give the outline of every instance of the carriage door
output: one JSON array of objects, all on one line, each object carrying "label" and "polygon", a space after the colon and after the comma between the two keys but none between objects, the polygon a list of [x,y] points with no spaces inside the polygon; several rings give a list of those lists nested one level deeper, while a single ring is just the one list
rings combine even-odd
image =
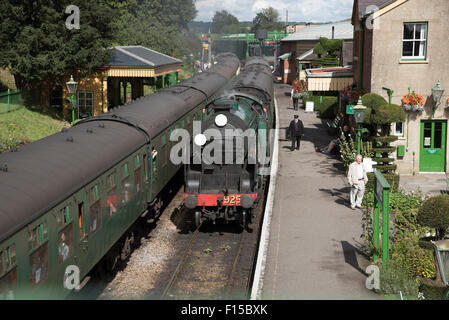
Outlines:
[{"label": "carriage door", "polygon": [[419,170],[422,172],[445,172],[446,154],[445,146],[446,144],[446,121],[421,121],[421,127],[420,159]]}]

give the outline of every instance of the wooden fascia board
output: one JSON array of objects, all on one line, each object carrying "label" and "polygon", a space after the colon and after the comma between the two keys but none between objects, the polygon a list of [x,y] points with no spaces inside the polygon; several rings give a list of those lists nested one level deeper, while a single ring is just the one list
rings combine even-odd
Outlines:
[{"label": "wooden fascia board", "polygon": [[394,9],[400,5],[401,5],[409,0],[396,0],[396,1],[386,6],[373,14],[373,19],[375,19]]}]

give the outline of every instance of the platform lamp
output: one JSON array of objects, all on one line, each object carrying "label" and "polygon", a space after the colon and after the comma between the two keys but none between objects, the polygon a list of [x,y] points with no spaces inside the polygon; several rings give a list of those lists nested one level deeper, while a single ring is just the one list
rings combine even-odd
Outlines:
[{"label": "platform lamp", "polygon": [[434,103],[432,110],[433,110],[432,117],[434,116],[435,111],[439,105],[444,92],[444,89],[442,88],[441,87],[440,81],[438,81],[435,87],[432,88],[432,95]]},{"label": "platform lamp", "polygon": [[364,122],[366,110],[367,108],[363,106],[361,97],[360,96],[357,105],[353,108],[354,112],[355,119],[357,126],[356,131],[357,129],[357,153],[360,154],[361,152],[361,133],[363,129],[362,126],[363,122]]},{"label": "platform lamp", "polygon": [[71,102],[72,106],[72,126],[75,120],[75,95],[77,90],[78,84],[73,78],[73,75],[71,75],[70,80],[67,82],[66,83],[67,89],[70,95],[69,101]]}]

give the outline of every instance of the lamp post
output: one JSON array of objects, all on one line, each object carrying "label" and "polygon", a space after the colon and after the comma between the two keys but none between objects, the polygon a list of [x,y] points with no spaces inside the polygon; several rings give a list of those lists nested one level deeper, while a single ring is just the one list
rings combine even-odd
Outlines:
[{"label": "lamp post", "polygon": [[442,88],[441,87],[440,81],[438,81],[435,87],[432,88],[432,95],[434,102],[433,109],[432,107],[433,112],[432,116],[434,116],[435,111],[439,105],[443,94],[444,93],[444,89]]},{"label": "lamp post", "polygon": [[68,90],[70,95],[70,97],[69,99],[72,105],[72,124],[74,123],[75,119],[75,113],[74,109],[75,105],[75,96],[77,89],[78,83],[73,79],[73,75],[71,75],[70,79],[66,84]]},{"label": "lamp post", "polygon": [[363,106],[361,97],[360,96],[357,105],[353,108],[354,112],[355,119],[357,126],[356,131],[357,129],[357,153],[360,154],[361,152],[361,137],[362,125],[365,117],[365,113],[367,108]]},{"label": "lamp post", "polygon": [[[435,251],[436,260],[441,277],[442,282],[447,286],[449,286],[449,240],[439,240],[441,241],[434,242],[432,241]],[[449,298],[449,289],[447,289],[444,294],[444,297],[447,301]]]}]

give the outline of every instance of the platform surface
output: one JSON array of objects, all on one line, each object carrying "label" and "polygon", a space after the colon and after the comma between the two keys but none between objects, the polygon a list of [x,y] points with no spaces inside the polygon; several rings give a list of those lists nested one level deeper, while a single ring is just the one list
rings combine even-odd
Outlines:
[{"label": "platform surface", "polygon": [[[353,211],[349,206],[349,189],[346,185],[341,162],[334,158],[315,151],[315,145],[320,146],[326,145],[332,138],[327,132],[326,127],[316,113],[305,113],[303,107],[298,111],[293,110],[289,94],[291,87],[286,85],[276,85],[275,92],[278,104],[280,130],[279,135],[279,164],[272,216],[269,230],[270,234],[261,294],[261,299],[379,299],[378,295],[365,288],[366,275],[364,270],[370,264],[360,249],[363,243],[360,237],[362,233],[361,221],[363,212],[359,209]],[[305,126],[305,136],[302,141],[300,150],[290,151],[291,141],[286,141],[284,128],[288,126],[294,114],[298,114]]]}]

